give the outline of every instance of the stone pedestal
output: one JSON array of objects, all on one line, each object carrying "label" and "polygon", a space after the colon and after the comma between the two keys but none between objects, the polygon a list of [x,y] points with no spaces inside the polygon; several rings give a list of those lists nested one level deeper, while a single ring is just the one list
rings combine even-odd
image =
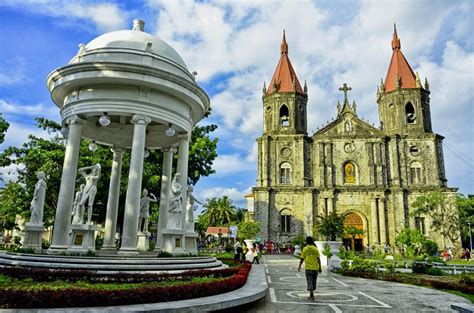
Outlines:
[{"label": "stone pedestal", "polygon": [[137,250],[145,252],[148,251],[150,245],[149,244],[149,239],[151,235],[151,233],[149,232],[138,232]]},{"label": "stone pedestal", "polygon": [[24,229],[25,233],[23,243],[23,248],[32,249],[37,253],[40,253],[42,250],[42,236],[43,232],[46,228],[41,225],[31,225],[27,224]]},{"label": "stone pedestal", "polygon": [[163,246],[161,251],[165,251],[174,255],[182,255],[187,253],[185,250],[185,235],[182,230],[178,229],[164,229],[162,233],[163,235]]},{"label": "stone pedestal", "polygon": [[198,255],[197,246],[197,244],[198,234],[194,232],[187,232],[185,235],[185,249],[186,253],[190,253],[193,255]]},{"label": "stone pedestal", "polygon": [[94,225],[86,224],[72,224],[71,227],[70,240],[70,244],[67,250],[67,253],[75,253],[86,254],[89,252],[95,252],[95,233],[98,229],[98,226]]}]

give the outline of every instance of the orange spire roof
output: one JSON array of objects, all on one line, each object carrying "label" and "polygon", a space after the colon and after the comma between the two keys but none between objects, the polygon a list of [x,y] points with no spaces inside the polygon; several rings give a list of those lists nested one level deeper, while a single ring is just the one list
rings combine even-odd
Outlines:
[{"label": "orange spire roof", "polygon": [[283,37],[280,49],[281,53],[280,59],[268,88],[267,95],[275,92],[295,92],[299,93],[304,94],[304,92],[288,57],[288,45],[286,41],[285,31],[283,31]]},{"label": "orange spire roof", "polygon": [[393,52],[388,71],[386,76],[385,83],[385,92],[389,92],[396,89],[396,81],[398,78],[398,83],[401,88],[416,88],[416,76],[400,49],[401,45],[400,39],[398,37],[395,24],[394,25],[394,32],[392,42],[392,48]]}]

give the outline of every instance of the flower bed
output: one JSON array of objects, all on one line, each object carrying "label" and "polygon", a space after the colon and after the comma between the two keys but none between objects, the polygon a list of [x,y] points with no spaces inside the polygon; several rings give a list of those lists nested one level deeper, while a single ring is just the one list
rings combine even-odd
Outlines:
[{"label": "flower bed", "polygon": [[[150,283],[172,281],[185,281],[181,284],[166,286],[141,286],[137,288],[125,289],[113,289],[81,288],[77,287],[56,289],[43,288],[37,289],[18,287],[0,287],[0,308],[56,308],[102,306],[124,305],[173,301],[209,296],[232,291],[241,287],[245,284],[251,267],[250,263],[246,262],[237,268],[218,270],[210,270],[190,271],[179,274],[125,274],[103,275],[92,272],[78,271],[57,271],[13,269],[2,269],[1,273],[17,279],[26,278],[39,283],[53,281],[58,279],[70,281],[86,280],[92,283],[108,283],[115,284],[135,282],[145,282]],[[194,282],[189,280],[197,277],[211,277],[216,279],[206,282]]]},{"label": "flower bed", "polygon": [[474,294],[474,285],[468,282],[461,274],[459,278],[453,277],[441,277],[437,276],[414,274],[393,273],[377,272],[355,272],[350,270],[348,271],[340,271],[337,273],[347,276],[357,277],[369,279],[374,279],[388,281],[411,284],[419,286],[425,286],[437,289],[450,290],[454,290],[469,294]]}]

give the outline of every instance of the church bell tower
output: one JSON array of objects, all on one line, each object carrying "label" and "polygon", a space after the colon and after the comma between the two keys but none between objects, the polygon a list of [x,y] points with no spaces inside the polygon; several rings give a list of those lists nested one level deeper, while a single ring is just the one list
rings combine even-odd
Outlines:
[{"label": "church bell tower", "polygon": [[429,85],[426,78],[423,86],[417,73],[415,74],[401,51],[401,43],[397,33],[395,24],[392,42],[392,56],[385,80],[377,89],[377,100],[380,120],[382,129],[389,135],[414,135],[424,133],[431,133],[432,129],[430,111]]}]

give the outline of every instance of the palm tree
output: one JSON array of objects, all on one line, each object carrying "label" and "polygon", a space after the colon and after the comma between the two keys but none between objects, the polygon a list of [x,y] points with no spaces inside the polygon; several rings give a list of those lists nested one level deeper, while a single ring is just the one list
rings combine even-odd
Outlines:
[{"label": "palm tree", "polygon": [[231,199],[227,196],[223,196],[223,197],[217,200],[219,212],[219,220],[222,224],[223,225],[230,224],[236,214],[235,210],[235,206],[233,204]]},{"label": "palm tree", "polygon": [[202,213],[204,217],[208,222],[209,220],[209,226],[215,226],[218,224],[220,217],[220,211],[217,198],[210,198],[212,199],[207,199],[203,206],[205,209]]}]

